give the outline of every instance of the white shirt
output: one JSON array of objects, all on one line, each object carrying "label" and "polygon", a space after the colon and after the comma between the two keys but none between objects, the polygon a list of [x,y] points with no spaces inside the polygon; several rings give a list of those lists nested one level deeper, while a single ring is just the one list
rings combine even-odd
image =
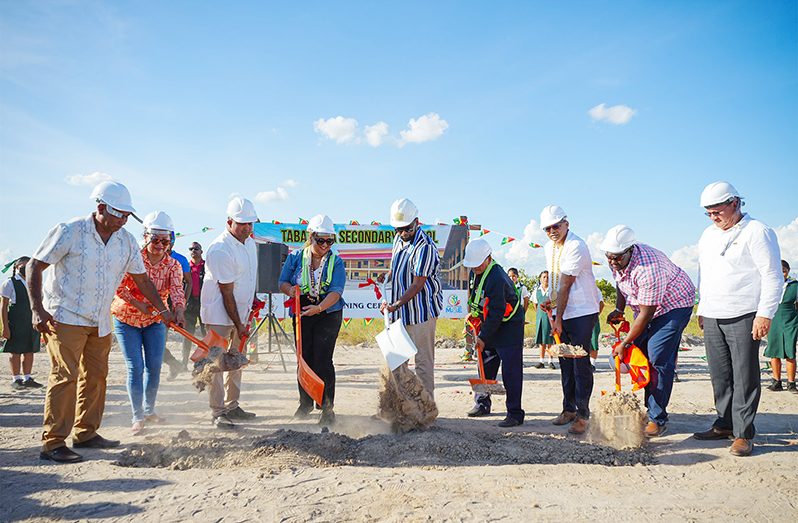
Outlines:
[{"label": "white shirt", "polygon": [[0,286],[0,296],[8,299],[10,304],[16,304],[16,292],[14,287],[13,280],[14,279],[21,282],[27,290],[27,285],[26,280],[19,275],[20,274],[15,274],[13,278],[9,278],[3,282],[2,286]]},{"label": "white shirt", "polygon": [[518,283],[517,286],[520,287],[521,293],[521,300],[528,299],[531,297],[530,293],[526,287],[522,284]]},{"label": "white shirt", "polygon": [[203,323],[214,325],[234,325],[224,307],[222,294],[218,284],[234,284],[233,294],[241,322],[246,324],[255,294],[257,282],[257,254],[255,241],[249,237],[243,244],[226,230],[209,245],[206,254],[205,274],[200,297],[201,309],[200,315]]},{"label": "white shirt", "polygon": [[542,294],[544,302],[549,298],[550,294],[549,291],[551,290],[548,288],[544,289],[538,284],[535,289],[535,290],[531,295],[531,301],[536,304],[539,304],[537,297],[537,292],[539,289]]},{"label": "white shirt", "polygon": [[758,316],[771,319],[777,310],[783,290],[784,280],[780,262],[781,257],[777,238],[773,230],[761,222],[752,218],[746,213],[736,225],[725,231],[713,224],[706,228],[699,241],[699,301],[697,315],[717,319],[730,319],[754,312]]},{"label": "white shirt", "polygon": [[43,306],[53,317],[55,321],[71,325],[97,327],[99,336],[109,335],[111,331],[111,321],[110,306],[116,291],[125,273],[142,274],[146,272],[137,243],[133,235],[123,228],[111,235],[107,243],[103,242],[95,226],[93,214],[86,217],[80,217],[52,228],[31,258],[51,265],[46,271],[46,278],[43,288]]},{"label": "white shirt", "polygon": [[544,247],[551,288],[557,283],[557,289],[555,301],[559,300],[561,279],[560,275],[568,275],[576,278],[570,289],[566,310],[562,314],[563,320],[585,316],[599,312],[599,295],[592,269],[592,260],[587,244],[579,237],[569,230],[562,248],[555,248],[554,242],[548,241]]}]

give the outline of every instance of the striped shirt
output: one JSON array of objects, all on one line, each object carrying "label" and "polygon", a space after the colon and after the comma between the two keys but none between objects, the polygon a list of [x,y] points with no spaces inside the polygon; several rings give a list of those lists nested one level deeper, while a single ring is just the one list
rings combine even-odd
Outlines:
[{"label": "striped shirt", "polygon": [[628,304],[632,309],[636,317],[639,313],[641,305],[657,307],[654,314],[654,318],[678,308],[692,308],[695,302],[695,287],[687,274],[670,260],[665,254],[658,250],[642,243],[638,243],[634,246],[630,260],[626,268],[620,271],[612,270],[618,288],[626,298]]},{"label": "striped shirt", "polygon": [[415,276],[421,276],[427,278],[423,287],[411,300],[395,312],[403,321],[404,325],[413,325],[422,323],[439,316],[443,306],[443,296],[441,283],[438,273],[440,262],[437,247],[427,234],[418,228],[415,236],[412,242],[404,242],[398,233],[395,237],[392,252],[391,272],[392,294],[392,299],[397,300],[409,289]]}]

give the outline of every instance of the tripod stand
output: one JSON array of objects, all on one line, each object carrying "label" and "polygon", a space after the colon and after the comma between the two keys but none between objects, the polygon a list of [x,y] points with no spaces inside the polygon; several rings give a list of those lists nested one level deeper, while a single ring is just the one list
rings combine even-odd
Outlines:
[{"label": "tripod stand", "polygon": [[267,341],[268,353],[272,353],[273,342],[277,346],[277,350],[280,357],[281,363],[284,371],[287,371],[280,340],[278,336],[278,329],[280,334],[286,341],[291,346],[291,339],[287,334],[280,324],[279,320],[274,316],[272,305],[272,293],[268,293],[268,308],[265,315],[259,322],[252,334],[253,337],[260,329],[262,325],[268,321],[268,334]]}]

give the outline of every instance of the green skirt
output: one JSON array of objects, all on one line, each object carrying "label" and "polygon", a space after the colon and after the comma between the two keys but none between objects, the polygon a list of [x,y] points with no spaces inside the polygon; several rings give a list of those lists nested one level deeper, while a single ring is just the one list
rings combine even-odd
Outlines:
[{"label": "green skirt", "polygon": [[796,343],[798,340],[798,312],[793,303],[781,303],[771,323],[771,327],[768,336],[768,344],[764,354],[765,357],[782,359],[784,358],[795,359],[796,355]]},{"label": "green skirt", "polygon": [[551,327],[546,313],[538,306],[536,309],[536,334],[534,342],[536,344],[541,344],[550,345],[554,343],[554,341],[551,335]]}]

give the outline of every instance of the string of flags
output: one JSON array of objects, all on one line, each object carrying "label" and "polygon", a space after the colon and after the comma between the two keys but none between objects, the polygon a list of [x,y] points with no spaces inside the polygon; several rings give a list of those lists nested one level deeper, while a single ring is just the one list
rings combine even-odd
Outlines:
[{"label": "string of flags", "polygon": [[190,233],[183,233],[179,232],[175,233],[175,238],[179,238],[196,235],[205,233],[215,229],[212,227],[202,227],[199,231],[195,231]]}]

